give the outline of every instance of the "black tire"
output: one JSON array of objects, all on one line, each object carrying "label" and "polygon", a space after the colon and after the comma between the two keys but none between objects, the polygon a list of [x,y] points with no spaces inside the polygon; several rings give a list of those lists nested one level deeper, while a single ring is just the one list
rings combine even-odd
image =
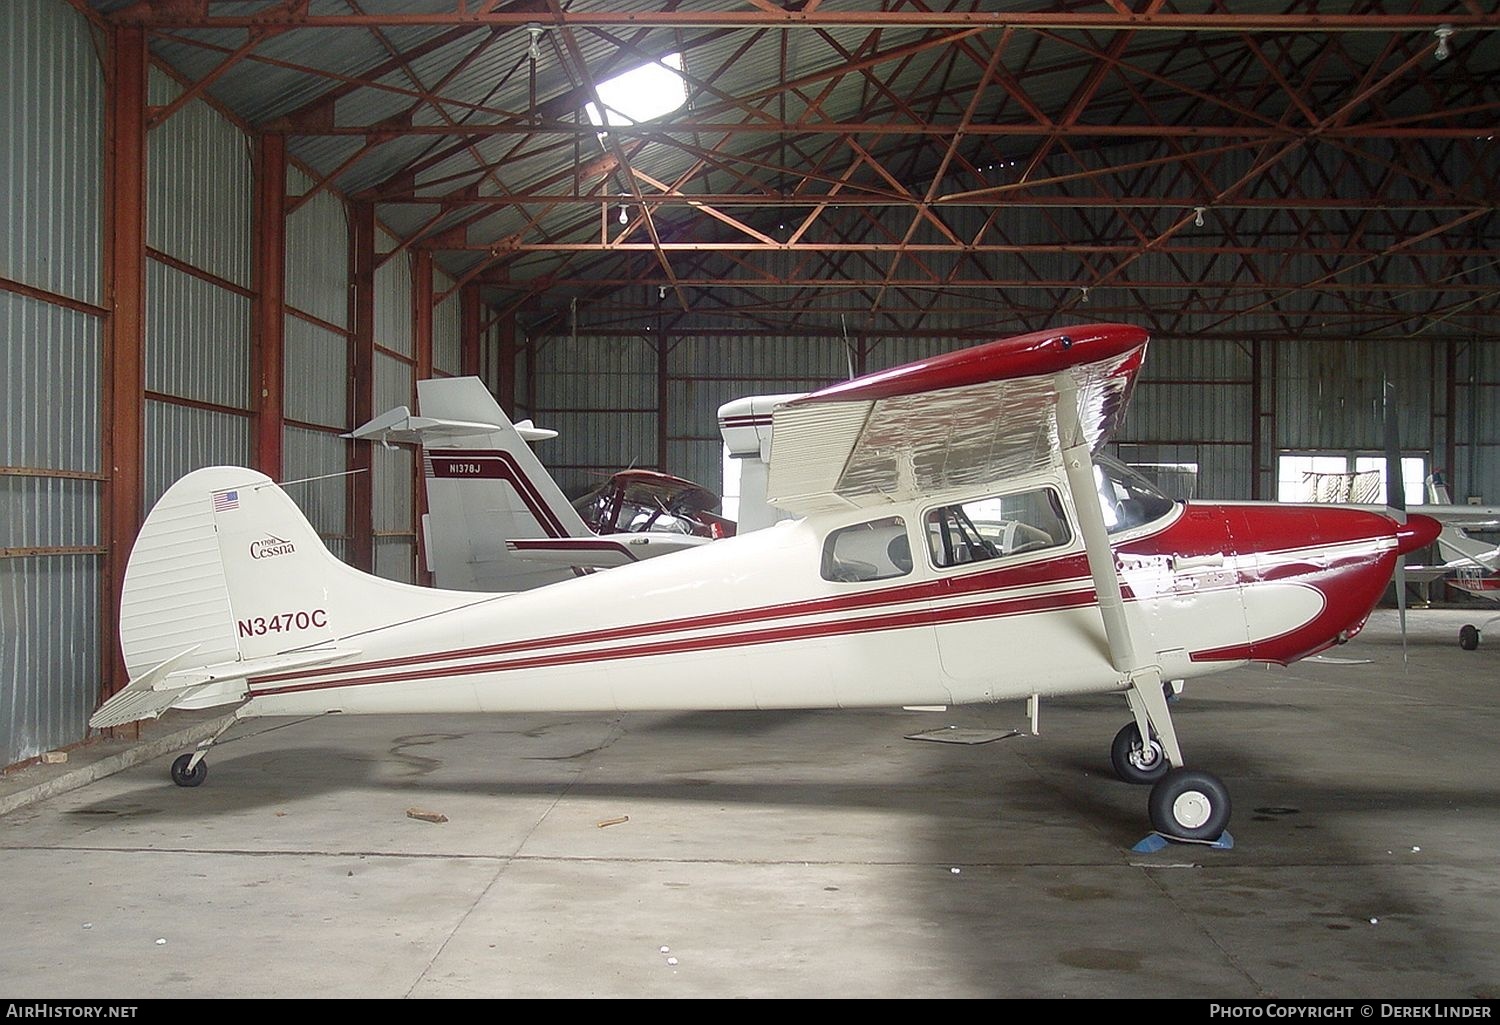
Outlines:
[{"label": "black tire", "polygon": [[1227,789],[1217,777],[1205,772],[1176,767],[1168,772],[1151,790],[1148,802],[1149,815],[1153,829],[1165,836],[1198,841],[1215,841],[1225,832],[1230,818],[1231,806]]},{"label": "black tire", "polygon": [[1480,640],[1480,633],[1477,627],[1470,625],[1464,625],[1459,632],[1459,644],[1462,649],[1470,651],[1478,649]]},{"label": "black tire", "polygon": [[192,758],[192,754],[185,754],[178,757],[172,764],[170,772],[172,781],[179,787],[192,788],[201,785],[206,778],[208,768],[206,760],[200,760],[190,773],[187,767]]},{"label": "black tire", "polygon": [[[1155,783],[1167,773],[1171,766],[1159,742],[1153,737],[1148,748],[1143,748],[1137,724],[1133,721],[1126,724],[1116,735],[1111,746],[1111,761],[1117,777],[1127,783],[1138,785]],[[1145,755],[1155,756],[1147,762]]]}]

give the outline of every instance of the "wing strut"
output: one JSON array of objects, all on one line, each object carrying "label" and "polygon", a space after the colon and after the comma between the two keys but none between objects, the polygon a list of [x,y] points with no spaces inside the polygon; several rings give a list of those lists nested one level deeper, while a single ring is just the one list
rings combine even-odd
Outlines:
[{"label": "wing strut", "polygon": [[1056,375],[1058,439],[1067,483],[1083,537],[1086,556],[1096,592],[1112,665],[1131,684],[1127,698],[1142,738],[1157,736],[1172,766],[1183,766],[1182,756],[1166,702],[1159,664],[1141,664],[1131,627],[1125,613],[1122,591],[1094,481],[1092,453],[1080,421],[1077,384],[1071,374],[1064,372]]}]

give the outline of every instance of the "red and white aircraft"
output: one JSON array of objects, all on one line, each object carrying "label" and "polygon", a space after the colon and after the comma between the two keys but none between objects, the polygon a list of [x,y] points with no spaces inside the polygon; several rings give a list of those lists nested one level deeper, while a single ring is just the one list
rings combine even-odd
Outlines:
[{"label": "red and white aircraft", "polygon": [[[524,590],[570,579],[584,570],[620,566],[705,543],[713,537],[695,533],[697,506],[676,511],[657,509],[649,523],[622,526],[612,520],[609,530],[594,532],[532,452],[528,442],[556,437],[557,432],[535,428],[528,420],[514,426],[478,377],[419,380],[418,384],[419,417],[402,405],[379,416],[345,436],[379,443],[421,446],[428,510],[421,520],[428,567],[438,587],[453,590],[505,592]],[[626,496],[611,494],[613,515],[619,516]],[[662,474],[659,483],[675,482],[690,490],[696,486]],[[708,492],[683,490],[690,499]]]},{"label": "red and white aircraft", "polygon": [[[1148,343],[1142,329],[1092,324],[1010,338],[849,381],[776,407],[767,485],[769,501],[801,518],[664,557],[515,594],[488,595],[413,587],[368,576],[331,557],[293,502],[263,474],[230,466],[197,470],[167,490],[142,527],[124,582],[120,641],[134,680],[95,713],[90,725],[108,727],[175,708],[239,704],[234,717],[342,713],[690,710],[945,705],[1094,692],[1120,693],[1133,713],[1111,750],[1120,776],[1149,783],[1152,826],[1167,836],[1212,841],[1229,822],[1229,795],[1217,777],[1185,766],[1161,681],[1201,676],[1256,661],[1287,663],[1356,634],[1390,578],[1398,554],[1431,543],[1439,524],[1419,515],[1400,525],[1379,514],[1346,509],[1175,503],[1092,458],[1122,419]],[[173,763],[172,779],[185,787],[202,783],[209,740]]]}]

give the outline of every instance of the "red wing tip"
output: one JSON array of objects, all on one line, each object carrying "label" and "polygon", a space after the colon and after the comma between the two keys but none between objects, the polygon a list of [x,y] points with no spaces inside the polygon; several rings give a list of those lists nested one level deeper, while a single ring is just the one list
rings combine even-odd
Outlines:
[{"label": "red wing tip", "polygon": [[857,401],[923,393],[991,381],[1054,373],[1069,367],[1118,356],[1145,344],[1150,337],[1145,329],[1132,325],[1103,323],[1068,326],[1004,338],[895,367],[843,382],[791,401],[790,406],[829,401]]}]

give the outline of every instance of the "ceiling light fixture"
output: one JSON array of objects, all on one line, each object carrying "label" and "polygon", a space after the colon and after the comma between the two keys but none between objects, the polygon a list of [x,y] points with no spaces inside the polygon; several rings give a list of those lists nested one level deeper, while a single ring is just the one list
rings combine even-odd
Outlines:
[{"label": "ceiling light fixture", "polygon": [[1206,208],[1201,206],[1194,208],[1195,212],[1195,219],[1194,224],[1198,227],[1203,227],[1205,223],[1204,214]]},{"label": "ceiling light fixture", "polygon": [[540,60],[541,56],[539,41],[545,31],[545,27],[535,24],[529,24],[524,27],[530,36],[529,51],[529,59],[534,63]]},{"label": "ceiling light fixture", "polygon": [[1445,60],[1451,55],[1448,40],[1455,32],[1450,24],[1443,24],[1434,30],[1434,34],[1439,40],[1433,56],[1438,60]]},{"label": "ceiling light fixture", "polygon": [[619,211],[619,223],[622,225],[626,225],[629,223],[629,219],[626,206],[622,205]]}]

